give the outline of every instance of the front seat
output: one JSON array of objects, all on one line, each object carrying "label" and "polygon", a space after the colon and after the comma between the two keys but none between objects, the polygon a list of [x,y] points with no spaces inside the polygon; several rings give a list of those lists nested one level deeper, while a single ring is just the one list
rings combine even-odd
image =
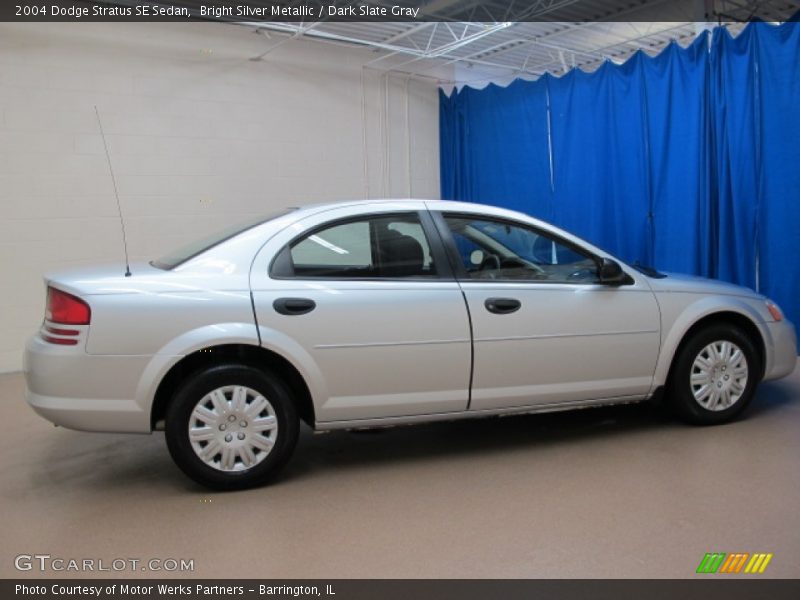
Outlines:
[{"label": "front seat", "polygon": [[415,238],[400,233],[394,230],[388,230],[381,236],[380,245],[380,277],[407,277],[424,275],[424,251],[422,246]]}]

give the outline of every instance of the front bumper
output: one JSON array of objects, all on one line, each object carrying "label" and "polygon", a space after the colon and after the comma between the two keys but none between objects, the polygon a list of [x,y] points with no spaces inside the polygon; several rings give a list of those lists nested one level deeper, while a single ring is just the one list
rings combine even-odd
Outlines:
[{"label": "front bumper", "polygon": [[76,430],[111,432],[150,432],[150,414],[136,400],[138,386],[143,372],[152,357],[148,356],[99,356],[86,354],[84,350],[76,346],[58,346],[46,342],[37,335],[27,341],[24,356],[24,371],[26,382],[26,401],[38,414],[57,425]]},{"label": "front bumper", "polygon": [[771,322],[766,324],[771,340],[771,348],[767,347],[767,363],[764,378],[766,380],[781,378],[791,374],[797,365],[797,341],[795,329],[791,322],[785,319],[779,322]]}]

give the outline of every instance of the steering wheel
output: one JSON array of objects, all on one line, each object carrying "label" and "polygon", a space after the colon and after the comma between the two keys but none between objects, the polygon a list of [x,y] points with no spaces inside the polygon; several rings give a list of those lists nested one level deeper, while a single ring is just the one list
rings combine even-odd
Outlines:
[{"label": "steering wheel", "polygon": [[545,274],[545,270],[541,267],[533,262],[527,261],[517,257],[509,257],[507,258],[503,258],[500,262],[501,268],[506,269],[520,269],[524,271],[532,271],[537,277]]},{"label": "steering wheel", "polygon": [[502,269],[517,270],[516,273],[506,273],[503,275],[517,279],[527,279],[526,271],[533,272],[534,278],[542,278],[546,271],[537,265],[516,257],[509,257],[501,258],[495,254],[487,254],[481,262],[477,270],[479,272],[487,271],[486,276],[493,279],[497,278],[498,274]]},{"label": "steering wheel", "polygon": [[489,271],[489,270],[494,271],[486,274],[491,278],[496,278],[498,272],[501,268],[501,260],[496,254],[487,254],[481,262],[478,268],[478,272]]}]

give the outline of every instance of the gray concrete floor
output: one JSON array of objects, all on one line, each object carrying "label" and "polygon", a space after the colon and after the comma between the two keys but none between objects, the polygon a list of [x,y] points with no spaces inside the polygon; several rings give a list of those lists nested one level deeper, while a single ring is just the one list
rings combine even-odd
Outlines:
[{"label": "gray concrete floor", "polygon": [[0,520],[0,577],[27,576],[13,569],[14,555],[40,553],[65,558],[194,558],[194,577],[285,577],[328,578],[692,577],[705,552],[773,552],[774,558],[763,576],[800,578],[800,368],[790,379],[763,384],[745,420],[724,426],[700,429],[676,423],[650,404],[556,414],[434,424],[369,433],[302,434],[295,457],[280,480],[268,488],[214,495],[188,481],[171,463],[162,434],[147,436],[88,434],[53,428],[24,405],[21,375],[0,375]]}]

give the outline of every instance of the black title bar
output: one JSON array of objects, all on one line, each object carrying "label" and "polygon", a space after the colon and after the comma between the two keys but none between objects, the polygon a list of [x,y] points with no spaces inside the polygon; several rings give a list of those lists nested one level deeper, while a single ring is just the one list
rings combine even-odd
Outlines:
[{"label": "black title bar", "polygon": [[498,598],[505,600],[555,599],[562,600],[620,600],[644,598],[651,600],[762,600],[796,600],[800,595],[800,581],[711,576],[704,579],[680,580],[338,580],[172,580],[79,579],[0,580],[0,597],[5,599],[68,600],[83,600],[87,598],[137,600],[201,600],[218,599],[263,600],[273,598],[322,598],[326,600],[428,600],[494,600]]},{"label": "black title bar", "polygon": [[286,0],[271,1],[173,0],[11,0],[0,3],[0,21],[131,21],[135,22],[204,20],[238,22],[283,22],[306,23],[325,21],[336,22],[425,21],[498,23],[547,21],[552,22],[628,21],[637,22],[726,22],[755,20],[784,21],[793,17],[792,3],[781,0],[740,0],[734,3],[724,0],[570,0]]}]

